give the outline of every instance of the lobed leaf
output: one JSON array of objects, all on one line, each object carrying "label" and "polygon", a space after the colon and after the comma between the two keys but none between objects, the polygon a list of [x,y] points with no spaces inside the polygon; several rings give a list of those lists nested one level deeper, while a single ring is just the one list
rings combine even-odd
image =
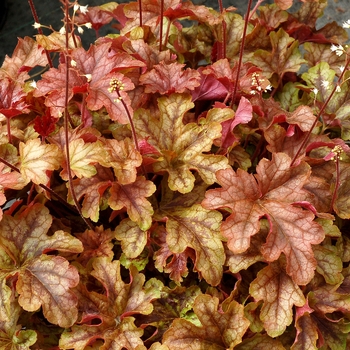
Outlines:
[{"label": "lobed leaf", "polygon": [[290,325],[293,319],[293,314],[292,309],[293,305],[302,306],[305,304],[305,299],[303,294],[299,287],[281,268],[278,263],[272,263],[259,272],[256,279],[250,284],[250,294],[257,300],[264,300],[260,315],[260,318],[263,322],[266,331],[269,336],[274,337],[283,334],[287,326]]},{"label": "lobed leaf", "polygon": [[193,308],[201,323],[201,328],[184,319],[176,319],[170,328],[163,336],[163,344],[168,346],[169,350],[193,349],[194,350],[199,348],[216,350],[233,349],[237,344],[241,343],[243,336],[249,325],[249,321],[244,317],[243,306],[239,304],[234,300],[230,302],[225,313],[218,309],[219,301],[216,297],[212,297],[208,295],[199,295],[196,299]]},{"label": "lobed leaf", "polygon": [[296,167],[290,169],[290,159],[286,154],[278,153],[273,155],[271,162],[266,159],[261,160],[257,167],[257,182],[253,175],[238,169],[236,173],[230,169],[218,171],[216,175],[222,188],[208,190],[202,205],[207,209],[229,208],[233,211],[221,226],[221,233],[228,238],[228,247],[233,253],[238,254],[245,252],[250,246],[250,237],[258,232],[260,228],[260,218],[266,216],[269,222],[270,229],[266,242],[261,248],[261,252],[267,261],[276,261],[283,251],[287,258],[287,271],[297,284],[307,284],[313,276],[316,266],[316,262],[310,245],[320,243],[324,238],[324,232],[321,226],[313,221],[314,215],[309,211],[294,206],[293,202],[308,201],[309,195],[303,188],[310,174],[309,166],[302,162]]},{"label": "lobed leaf", "polygon": [[56,170],[59,169],[62,159],[62,154],[60,150],[56,145],[48,144],[42,144],[40,139],[31,139],[24,143],[19,143],[20,163],[21,161],[20,167],[21,175],[25,181],[31,181],[36,184],[47,184],[49,180],[48,171]]}]

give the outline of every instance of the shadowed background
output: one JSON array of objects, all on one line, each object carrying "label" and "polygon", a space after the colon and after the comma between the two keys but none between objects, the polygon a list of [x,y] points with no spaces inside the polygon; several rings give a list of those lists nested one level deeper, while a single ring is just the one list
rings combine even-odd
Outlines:
[{"label": "shadowed background", "polygon": [[[32,26],[34,22],[29,6],[28,1],[24,0],[0,0],[1,7],[6,2],[8,10],[6,20],[0,32],[0,66],[1,66],[6,54],[12,57],[12,53],[17,43],[17,38],[27,36],[33,37],[38,32]],[[64,16],[61,8],[61,4],[59,0],[34,0],[41,25],[50,25],[57,30],[61,28],[63,24],[61,20]],[[320,27],[327,23],[335,20],[340,24],[344,21],[350,18],[350,13],[349,0],[329,0],[327,8],[323,17],[318,20],[317,27]],[[244,14],[246,11],[248,0],[223,0],[224,7],[233,6],[237,8],[240,14]],[[109,0],[80,0],[79,5],[85,5],[94,6],[109,2]],[[218,1],[194,0],[193,2],[197,4],[201,4],[218,9]],[[84,33],[85,38],[89,42],[94,41],[94,31],[90,30],[90,37],[86,38],[88,34]],[[301,1],[295,0],[295,9]],[[268,0],[263,3],[272,3],[274,0]],[[127,0],[123,1],[118,1],[118,3],[129,2]],[[253,7],[257,2],[253,1]],[[43,33],[49,34],[48,30]],[[101,30],[101,35],[105,34]]]}]

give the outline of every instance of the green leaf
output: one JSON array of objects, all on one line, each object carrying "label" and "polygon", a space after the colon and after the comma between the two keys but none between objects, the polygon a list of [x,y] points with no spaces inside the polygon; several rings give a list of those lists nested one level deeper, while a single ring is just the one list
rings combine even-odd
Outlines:
[{"label": "green leaf", "polygon": [[218,298],[203,294],[197,297],[194,304],[194,311],[200,320],[202,327],[195,326],[189,321],[182,319],[176,319],[170,328],[163,336],[163,344],[168,346],[169,350],[196,349],[207,349],[216,350],[233,349],[237,344],[241,343],[243,337],[249,325],[249,321],[244,317],[243,306],[233,300],[229,304],[227,310],[223,313],[219,308],[219,302]]}]

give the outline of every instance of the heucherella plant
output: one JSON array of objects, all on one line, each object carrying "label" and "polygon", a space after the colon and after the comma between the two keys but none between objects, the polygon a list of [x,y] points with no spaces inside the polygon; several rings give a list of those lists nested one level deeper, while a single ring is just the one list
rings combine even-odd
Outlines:
[{"label": "heucherella plant", "polygon": [[[140,0],[124,4],[110,2],[96,7],[83,6],[76,1],[61,0],[64,25],[59,29],[40,23],[33,0],[29,1],[38,35],[20,39],[11,57],[7,56],[0,69],[0,286],[0,349],[224,350],[318,349],[343,350],[350,349],[350,146],[350,52],[347,43],[350,19],[339,25],[334,22],[316,30],[316,22],[327,6],[326,0],[296,2],[299,8],[292,13],[293,0],[275,0],[274,4],[248,0],[245,18],[219,3],[219,11],[187,1]],[[82,43],[87,30],[94,30],[97,38],[86,48]],[[108,36],[100,36],[100,28],[110,28]]]}]

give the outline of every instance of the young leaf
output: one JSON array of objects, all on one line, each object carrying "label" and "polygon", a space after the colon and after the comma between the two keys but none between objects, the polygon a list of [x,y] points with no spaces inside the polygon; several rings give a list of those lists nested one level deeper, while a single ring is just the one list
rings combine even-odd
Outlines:
[{"label": "young leaf", "polygon": [[199,327],[184,319],[176,319],[170,328],[163,336],[163,344],[168,346],[169,350],[182,350],[191,348],[196,349],[210,349],[214,350],[233,349],[237,344],[241,343],[242,338],[249,326],[249,321],[244,317],[243,306],[233,300],[229,304],[226,311],[224,312],[218,308],[219,304],[218,298],[207,295],[199,295],[196,299],[193,308],[203,327]]},{"label": "young leaf", "polygon": [[184,125],[182,120],[186,112],[193,107],[190,96],[181,94],[173,94],[168,97],[163,97],[158,99],[158,105],[160,113],[159,119],[151,115],[149,111],[141,109],[135,112],[135,126],[139,134],[144,138],[148,137],[148,142],[158,150],[163,156],[162,160],[154,164],[154,170],[157,172],[167,171],[169,174],[169,187],[174,191],[178,191],[182,193],[188,193],[193,189],[195,178],[190,169],[196,169],[204,181],[208,184],[212,184],[216,181],[215,170],[224,169],[228,167],[227,158],[225,157],[202,153],[210,151],[214,139],[220,137],[221,133],[221,125],[215,122],[199,125],[195,123],[189,123]]},{"label": "young leaf", "polygon": [[259,272],[256,279],[250,284],[250,294],[257,300],[263,300],[264,302],[260,315],[260,319],[263,321],[266,332],[269,336],[274,337],[281,335],[285,330],[287,326],[291,324],[293,317],[292,309],[293,305],[302,306],[305,304],[305,299],[303,294],[298,285],[284,272],[279,263],[274,262]]},{"label": "young leaf", "polygon": [[49,176],[47,175],[47,171],[57,170],[60,167],[62,159],[62,153],[57,145],[49,144],[42,144],[39,138],[35,139],[31,139],[24,143],[19,143],[20,163],[21,161],[20,167],[21,175],[25,181],[31,181],[36,184],[46,184],[49,180]]},{"label": "young leaf", "polygon": [[298,167],[290,168],[291,159],[283,153],[273,154],[271,162],[266,159],[261,160],[257,167],[256,181],[254,176],[238,169],[237,173],[230,169],[218,171],[216,175],[222,188],[209,190],[202,204],[207,209],[215,209],[226,207],[231,209],[232,213],[221,226],[221,233],[228,238],[228,247],[234,253],[239,254],[244,252],[250,247],[250,237],[258,232],[260,228],[260,218],[266,216],[269,221],[270,229],[266,242],[260,250],[267,261],[276,261],[283,251],[287,258],[287,272],[297,284],[307,284],[313,276],[316,266],[316,262],[310,245],[320,243],[324,238],[324,232],[320,225],[313,221],[314,216],[311,212],[291,205],[296,202],[309,201],[309,194],[303,188],[310,175],[309,166],[305,163],[300,163]]}]

